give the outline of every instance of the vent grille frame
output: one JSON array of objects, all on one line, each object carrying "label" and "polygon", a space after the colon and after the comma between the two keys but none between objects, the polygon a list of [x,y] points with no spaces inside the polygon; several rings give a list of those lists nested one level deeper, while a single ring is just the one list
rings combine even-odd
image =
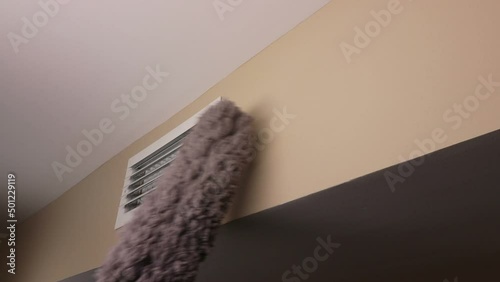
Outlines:
[{"label": "vent grille frame", "polygon": [[143,197],[155,189],[155,182],[161,175],[162,170],[170,165],[171,162],[175,160],[175,157],[178,151],[182,146],[182,142],[193,126],[197,123],[200,116],[211,106],[216,104],[222,100],[222,97],[219,97],[197,113],[169,132],[147,147],[129,159],[126,170],[118,212],[115,224],[115,230],[120,228],[131,220],[136,210],[140,205]]}]

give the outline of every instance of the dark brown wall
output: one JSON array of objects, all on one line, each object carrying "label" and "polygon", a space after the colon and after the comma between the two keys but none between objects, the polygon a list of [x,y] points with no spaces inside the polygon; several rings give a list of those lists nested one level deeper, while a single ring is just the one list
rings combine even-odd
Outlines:
[{"label": "dark brown wall", "polygon": [[[201,268],[197,282],[216,282],[227,281],[250,282],[281,281],[297,282],[302,281],[385,281],[424,281],[477,282],[500,281],[500,131],[491,133],[425,156],[421,165],[415,166],[412,174],[408,173],[403,183],[397,183],[394,192],[390,189],[385,176],[389,172],[397,175],[408,163],[379,171],[349,182],[265,211],[226,224],[220,229],[215,248]],[[328,241],[329,236],[332,243],[339,243],[326,250],[320,241]],[[64,280],[68,282],[92,281],[87,275],[79,280]],[[301,271],[293,273],[293,265],[302,267]],[[309,267],[310,273],[303,269],[303,262]]]},{"label": "dark brown wall", "polygon": [[[197,282],[237,281],[242,282],[276,281],[412,281],[441,282],[445,279],[463,282],[488,281],[500,281],[500,130],[451,147],[426,156],[421,165],[402,183],[398,183],[394,192],[390,190],[385,178],[387,171],[398,174],[398,166],[376,172],[355,180],[233,222],[222,227],[216,242],[216,246],[202,267]],[[294,265],[301,265],[305,258],[314,257],[314,252],[319,244],[316,239],[329,237],[341,244],[324,262],[318,262],[317,269],[311,273],[303,272],[307,280],[301,279],[292,273],[283,280],[282,275]],[[314,270],[314,263],[309,258],[305,263]]]}]

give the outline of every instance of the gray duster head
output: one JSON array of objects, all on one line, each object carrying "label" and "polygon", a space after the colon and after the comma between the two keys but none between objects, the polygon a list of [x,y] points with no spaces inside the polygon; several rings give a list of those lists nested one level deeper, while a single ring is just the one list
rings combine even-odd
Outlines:
[{"label": "gray duster head", "polygon": [[194,281],[199,265],[208,253],[213,244],[216,228],[220,225],[229,206],[242,172],[254,157],[255,151],[253,141],[252,119],[229,101],[222,101],[207,110],[201,117],[198,123],[185,139],[177,157],[170,166],[166,168],[156,190],[147,195],[131,221],[123,227],[119,242],[113,249],[96,275],[98,282],[130,281],[149,282],[172,281]]}]

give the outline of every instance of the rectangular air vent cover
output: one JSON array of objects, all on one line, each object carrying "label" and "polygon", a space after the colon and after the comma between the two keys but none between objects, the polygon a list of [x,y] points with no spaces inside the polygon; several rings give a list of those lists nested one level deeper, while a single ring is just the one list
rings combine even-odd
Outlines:
[{"label": "rectangular air vent cover", "polygon": [[130,220],[135,209],[141,205],[144,196],[156,189],[156,180],[162,175],[163,169],[167,168],[175,158],[179,150],[182,146],[183,141],[192,127],[196,124],[199,117],[208,107],[217,103],[223,98],[219,97],[205,108],[168,133],[136,155],[129,160],[117,218],[115,225],[115,229],[119,228]]}]

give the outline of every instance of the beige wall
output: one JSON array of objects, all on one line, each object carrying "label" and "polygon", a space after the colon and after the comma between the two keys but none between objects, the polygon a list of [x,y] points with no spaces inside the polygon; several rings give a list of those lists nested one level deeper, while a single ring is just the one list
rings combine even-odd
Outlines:
[{"label": "beige wall", "polygon": [[18,281],[52,282],[97,267],[117,238],[113,229],[127,160],[220,95],[231,99],[255,117],[257,128],[268,127],[275,108],[297,115],[282,132],[278,132],[257,158],[250,177],[231,214],[232,218],[253,213],[313,193],[399,162],[398,155],[406,158],[416,147],[413,140],[429,138],[433,129],[442,128],[448,138],[436,150],[500,128],[500,88],[454,130],[442,117],[446,110],[473,94],[478,83],[478,76],[492,74],[500,82],[500,42],[498,35],[500,2],[494,0],[477,2],[465,1],[400,1],[403,9],[360,53],[354,54],[349,65],[338,46],[343,41],[353,44],[354,26],[363,26],[371,20],[370,10],[384,8],[389,1],[345,1],[331,3],[245,64],[171,119],[136,142],[110,160],[50,205],[23,223],[18,230]]}]

